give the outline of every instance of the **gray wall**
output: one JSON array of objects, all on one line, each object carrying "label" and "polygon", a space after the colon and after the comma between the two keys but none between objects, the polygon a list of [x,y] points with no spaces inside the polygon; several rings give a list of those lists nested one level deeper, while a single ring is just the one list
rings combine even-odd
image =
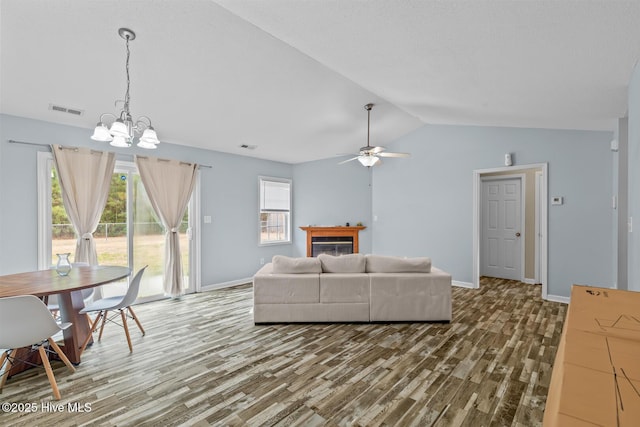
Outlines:
[{"label": "gray wall", "polygon": [[341,165],[337,163],[345,158],[336,158],[304,163],[295,165],[293,169],[294,243],[294,256],[306,256],[306,233],[298,228],[302,226],[313,225],[345,225],[348,221],[352,226],[361,221],[367,228],[359,232],[359,253],[371,253],[371,188],[370,184],[371,170],[364,167],[356,161]]},{"label": "gray wall", "polygon": [[[435,265],[451,272],[455,281],[472,282],[472,170],[502,167],[505,152],[513,153],[516,165],[549,162],[549,196],[564,196],[565,205],[549,207],[549,272],[548,291],[550,295],[568,296],[572,282],[612,287],[615,267],[610,252],[614,244],[611,202],[613,183],[611,132],[595,132],[428,125],[388,145],[390,150],[412,152],[409,159],[385,159],[383,166],[368,170],[356,162],[337,166],[338,158],[292,165],[163,143],[152,155],[212,165],[201,170],[202,215],[212,215],[212,224],[201,224],[202,242],[202,285],[210,285],[250,277],[260,266],[260,257],[268,261],[274,254],[305,255],[305,233],[298,228],[304,225],[335,225],[362,221],[368,228],[360,233],[361,252],[410,256],[430,255]],[[37,269],[36,151],[43,148],[7,143],[7,139],[82,146],[97,146],[89,138],[90,130],[1,115],[0,117],[0,275]],[[260,175],[293,178],[293,245],[258,246],[258,179]],[[637,82],[630,91],[629,150],[630,195],[640,187],[640,178],[630,162],[639,162],[640,90]],[[114,149],[122,160],[130,160],[132,152],[149,153],[133,149]],[[630,288],[640,289],[631,276],[639,277],[635,263],[629,263]],[[630,210],[640,212],[640,198],[630,196]],[[629,259],[640,241],[630,236]],[[106,144],[101,149],[113,149]]]},{"label": "gray wall", "polygon": [[372,252],[382,254],[412,256],[430,256],[435,266],[451,272],[455,281],[472,282],[472,225],[473,170],[503,167],[504,153],[512,153],[516,165],[549,163],[548,196],[564,196],[564,206],[549,206],[548,294],[569,297],[571,284],[578,283],[609,287],[613,285],[613,261],[610,254],[613,243],[612,229],[613,213],[611,206],[612,188],[612,154],[610,150],[611,132],[600,132],[427,125],[389,145],[389,150],[411,152],[410,159],[390,159],[374,171],[372,200],[373,230]]},{"label": "gray wall", "polygon": [[636,259],[636,255],[640,253],[640,171],[638,165],[640,165],[640,67],[636,65],[630,81],[628,93],[629,104],[628,117],[628,200],[629,217],[633,219],[633,231],[628,236],[628,251],[627,255],[628,265],[628,290],[640,291],[640,262]]},{"label": "gray wall", "polygon": [[38,143],[86,146],[119,153],[118,159],[131,161],[133,153],[183,160],[213,166],[201,169],[201,215],[212,215],[212,224],[201,224],[202,272],[202,286],[234,281],[252,276],[260,266],[260,257],[269,261],[274,254],[291,255],[293,245],[258,246],[258,217],[259,193],[258,176],[263,175],[287,178],[292,178],[292,166],[287,164],[163,143],[153,152],[137,149],[116,149],[105,143],[98,143],[89,139],[92,130],[55,124],[0,114],[0,219],[0,275],[37,269],[37,209],[36,152],[48,148],[8,143],[8,139]]}]

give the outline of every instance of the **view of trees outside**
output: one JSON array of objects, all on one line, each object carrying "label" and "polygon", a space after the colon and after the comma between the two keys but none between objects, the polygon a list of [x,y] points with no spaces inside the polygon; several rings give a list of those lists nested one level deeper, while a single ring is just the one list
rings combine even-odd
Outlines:
[{"label": "view of trees outside", "polygon": [[277,212],[260,212],[260,217],[261,243],[279,242],[288,240],[288,225],[289,213]]},{"label": "view of trees outside", "polygon": [[[165,235],[164,228],[157,219],[148,199],[138,174],[114,173],[111,180],[110,192],[98,226],[94,235],[99,264],[110,265],[128,266],[127,209],[127,179],[133,179],[133,204],[134,214],[133,235],[134,271],[148,264],[140,289],[140,297],[162,294],[162,278],[164,267],[164,255]],[[58,253],[71,253],[70,260],[74,263],[76,236],[63,204],[57,172],[53,167],[52,172],[52,253],[51,264],[55,265]],[[180,244],[185,282],[188,278],[189,266],[189,243],[186,232],[188,225],[188,211],[184,216],[180,229]]]},{"label": "view of trees outside", "polygon": [[[127,214],[126,175],[114,173],[112,177],[109,196],[98,227],[93,236],[118,237],[126,236],[127,232],[126,225]],[[52,171],[52,236],[54,240],[61,239],[75,239],[75,232],[66,213],[62,199],[59,181],[57,176],[57,172],[54,167]],[[152,221],[156,222],[154,217],[148,217]]]}]

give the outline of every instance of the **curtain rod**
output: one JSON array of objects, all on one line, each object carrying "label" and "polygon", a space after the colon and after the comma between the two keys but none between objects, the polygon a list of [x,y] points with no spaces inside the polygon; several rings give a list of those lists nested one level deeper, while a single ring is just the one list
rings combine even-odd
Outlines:
[{"label": "curtain rod", "polygon": [[36,143],[31,142],[19,141],[11,139],[8,140],[9,143],[18,144],[22,144],[29,145],[46,147],[50,149],[52,145],[48,144]]},{"label": "curtain rod", "polygon": [[[51,145],[49,144],[37,143],[31,142],[21,141],[10,139],[9,138],[8,142],[14,144],[20,144],[36,146],[40,146],[49,148],[50,151],[51,149]],[[209,165],[198,164],[199,169],[200,168],[213,168],[211,167],[213,166]],[[72,148],[70,147],[64,147],[63,145],[63,148]],[[141,156],[138,157],[142,157],[146,158],[147,157]],[[183,163],[187,163],[189,162],[185,162]]]}]

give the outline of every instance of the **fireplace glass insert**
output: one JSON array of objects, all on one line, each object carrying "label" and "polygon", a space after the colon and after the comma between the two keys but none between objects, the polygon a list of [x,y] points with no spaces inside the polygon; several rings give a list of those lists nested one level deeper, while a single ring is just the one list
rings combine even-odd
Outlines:
[{"label": "fireplace glass insert", "polygon": [[353,253],[353,237],[349,236],[330,236],[326,237],[314,236],[312,239],[312,256],[316,257],[320,254],[324,253],[336,256]]}]

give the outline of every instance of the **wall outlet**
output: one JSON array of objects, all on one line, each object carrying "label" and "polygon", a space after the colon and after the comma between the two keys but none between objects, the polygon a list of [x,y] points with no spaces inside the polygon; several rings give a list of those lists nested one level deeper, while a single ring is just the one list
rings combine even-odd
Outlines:
[{"label": "wall outlet", "polygon": [[260,265],[264,265],[265,261],[264,262],[264,258],[260,258]]},{"label": "wall outlet", "polygon": [[211,223],[212,221],[212,217],[207,215],[206,215],[202,218],[204,219],[204,223]]},{"label": "wall outlet", "polygon": [[632,217],[629,217],[628,220],[628,232],[631,233],[632,233]]},{"label": "wall outlet", "polygon": [[564,201],[562,196],[553,196],[551,202],[552,205],[562,205]]}]

